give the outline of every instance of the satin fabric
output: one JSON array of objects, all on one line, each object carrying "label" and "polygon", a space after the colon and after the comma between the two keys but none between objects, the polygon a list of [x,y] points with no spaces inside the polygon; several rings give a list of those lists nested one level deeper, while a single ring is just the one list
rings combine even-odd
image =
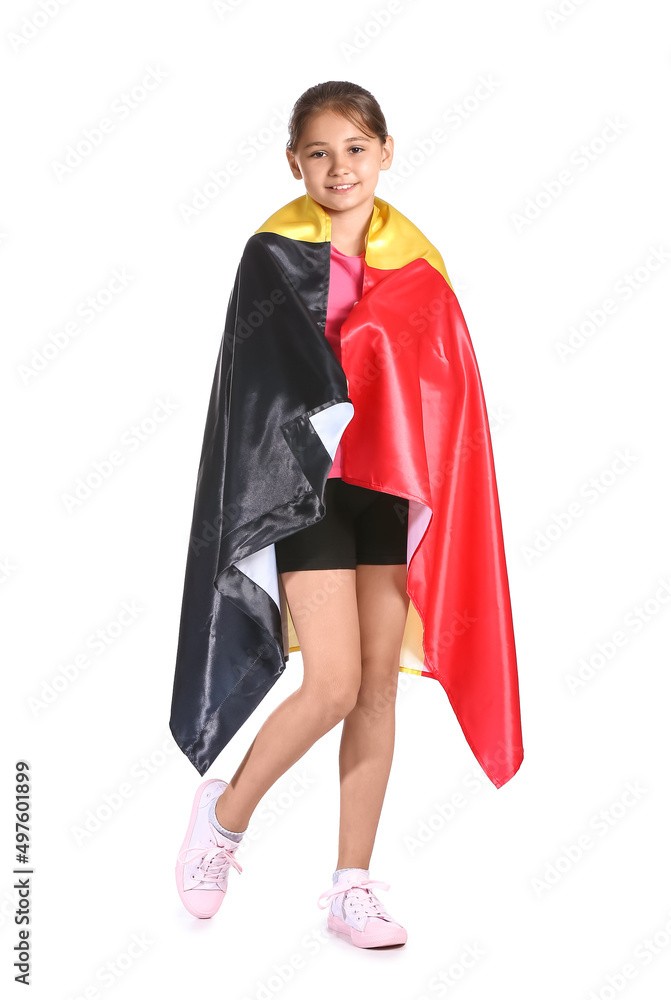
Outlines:
[{"label": "satin fabric", "polygon": [[283,672],[290,650],[300,648],[274,559],[274,542],[324,516],[324,488],[337,446],[341,444],[343,480],[409,498],[407,591],[411,598],[399,669],[438,680],[448,697],[470,748],[496,788],[514,776],[523,758],[516,659],[506,565],[490,437],[480,377],[467,328],[439,253],[415,226],[389,204],[376,198],[365,247],[363,294],[342,325],[340,362],[324,335],[330,264],[330,216],[306,194],[274,213],[246,243],[229,304],[205,428],[185,579],[170,725],[179,746],[202,775]]},{"label": "satin fabric", "polygon": [[[341,351],[355,413],[342,438],[342,476],[346,481],[402,496],[431,509],[431,520],[409,563],[406,589],[423,623],[424,675],[436,678],[445,691],[473,753],[494,784],[500,788],[518,769],[523,757],[516,654],[504,546],[490,434],[479,372],[465,320],[453,290],[425,259],[419,259],[394,272],[368,268],[368,291],[341,327]],[[419,300],[432,315],[431,322],[418,316],[414,324],[407,319]]]}]

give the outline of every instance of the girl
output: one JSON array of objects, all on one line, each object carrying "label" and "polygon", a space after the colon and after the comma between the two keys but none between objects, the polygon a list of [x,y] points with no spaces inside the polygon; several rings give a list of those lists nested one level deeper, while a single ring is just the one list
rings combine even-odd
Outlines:
[{"label": "girl", "polygon": [[[391,886],[370,877],[370,861],[392,762],[398,673],[409,615],[408,566],[417,551],[416,565],[440,543],[423,540],[431,515],[441,536],[449,536],[446,463],[437,472],[430,463],[438,453],[440,419],[431,421],[421,406],[440,405],[440,380],[448,378],[441,347],[425,337],[431,357],[420,370],[425,394],[428,364],[437,389],[426,403],[408,395],[407,412],[416,406],[425,441],[394,440],[388,423],[408,417],[385,403],[387,371],[396,383],[410,372],[418,348],[366,377],[347,384],[364,366],[355,359],[352,321],[362,310],[373,281],[392,273],[368,266],[383,235],[387,252],[416,266],[408,287],[420,289],[419,276],[444,293],[442,260],[415,227],[374,195],[380,171],[391,167],[394,145],[378,102],[368,91],[350,82],[332,81],[310,88],[296,101],[290,121],[287,157],[293,177],[304,182],[306,193],[260,227],[263,245],[251,267],[238,271],[220,362],[214,381],[227,406],[212,392],[198,490],[221,501],[219,478],[206,479],[217,428],[226,425],[218,474],[229,483],[223,517],[195,511],[190,560],[200,559],[200,576],[230,598],[208,608],[207,624],[191,630],[186,617],[204,604],[187,569],[171,724],[173,735],[201,773],[282,672],[250,673],[270,660],[268,632],[278,638],[277,605],[271,601],[275,567],[292,618],[303,660],[304,682],[267,717],[230,782],[211,778],[199,786],[176,867],[178,892],[188,912],[205,919],[217,912],[226,893],[230,867],[243,871],[235,855],[256,806],[273,784],[322,736],[341,721],[339,850],[331,885],[317,901],[329,910],[327,924],[359,947],[403,945],[408,932],[387,910],[373,890]],[[229,686],[202,707],[222,671],[209,671],[194,695],[193,658],[213,659],[213,646],[186,648],[196,635],[220,634],[227,647]],[[429,661],[455,643],[457,633],[432,628],[423,673],[441,678]],[[502,608],[501,540],[494,538],[499,570],[492,599]],[[516,675],[508,662],[506,703],[514,717]],[[426,450],[430,484],[425,493],[415,467]],[[488,443],[468,465],[471,474],[492,458]],[[242,668],[229,648],[239,632],[246,659]],[[496,637],[512,650],[511,622],[508,617]],[[250,618],[260,620],[269,606],[266,631],[248,632]],[[502,784],[520,764],[504,753],[506,774],[494,781]],[[183,727],[185,718],[198,721],[199,743]],[[263,400],[263,426],[254,425],[252,406]],[[430,616],[429,598],[420,590],[428,571],[414,602]],[[516,718],[507,718],[499,731],[517,736]],[[219,559],[201,569],[213,550],[212,539],[220,544]],[[268,439],[280,425],[293,453],[282,451],[284,437]],[[378,339],[365,369],[387,349]],[[393,328],[391,316],[377,326],[381,339]],[[298,342],[285,371],[283,367],[292,336]],[[385,296],[392,313],[400,308],[391,290]],[[370,351],[375,324],[360,342]],[[252,391],[242,382],[248,369],[256,381]],[[304,340],[296,329],[309,312]],[[297,383],[303,411],[292,406]],[[287,659],[286,616],[283,612],[284,652]],[[241,316],[240,303],[255,304]],[[250,653],[250,635],[260,636]],[[277,394],[268,399],[263,384]]]}]

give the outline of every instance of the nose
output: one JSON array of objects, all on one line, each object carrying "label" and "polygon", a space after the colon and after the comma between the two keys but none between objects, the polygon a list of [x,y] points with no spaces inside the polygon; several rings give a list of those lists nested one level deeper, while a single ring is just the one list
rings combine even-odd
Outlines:
[{"label": "nose", "polygon": [[349,174],[349,169],[345,161],[341,161],[338,155],[334,155],[332,165],[329,173],[334,176],[339,175],[344,172],[345,174]]}]

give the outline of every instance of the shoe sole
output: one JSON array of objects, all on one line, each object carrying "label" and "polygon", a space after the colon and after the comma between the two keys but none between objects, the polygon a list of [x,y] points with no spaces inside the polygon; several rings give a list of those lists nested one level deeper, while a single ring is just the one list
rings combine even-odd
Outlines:
[{"label": "shoe sole", "polygon": [[[191,837],[198,813],[198,809],[203,791],[209,785],[220,781],[222,779],[207,779],[200,784],[195,793],[188,827],[178,855],[188,848]],[[181,900],[187,911],[198,918],[208,919],[218,911],[208,914],[198,913],[193,909],[188,900],[188,893],[183,887],[185,864],[177,860],[175,867],[175,874],[178,892]],[[226,895],[226,891],[219,890],[221,894],[220,905]]]},{"label": "shoe sole", "polygon": [[[376,927],[367,937],[366,931],[360,932],[332,913],[328,913],[327,925],[330,929],[347,936],[355,946],[365,948],[405,944],[407,940],[407,933],[406,929],[396,925],[385,928]],[[368,927],[373,926],[368,923]]]}]

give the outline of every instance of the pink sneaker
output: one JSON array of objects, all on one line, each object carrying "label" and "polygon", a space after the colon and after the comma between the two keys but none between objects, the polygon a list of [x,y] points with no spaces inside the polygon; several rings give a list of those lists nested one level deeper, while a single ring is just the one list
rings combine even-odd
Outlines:
[{"label": "pink sneaker", "polygon": [[388,913],[383,905],[377,898],[370,887],[374,885],[386,889],[390,888],[389,883],[357,876],[354,872],[350,878],[345,878],[320,895],[318,902],[319,908],[326,908],[328,898],[331,902],[327,923],[329,928],[345,935],[358,947],[376,947],[405,944],[407,940],[407,931]]},{"label": "pink sneaker", "polygon": [[226,894],[229,869],[232,864],[240,873],[243,869],[233,856],[240,844],[219,833],[207,818],[211,800],[220,796],[228,782],[216,779],[208,779],[201,784],[196,791],[188,828],[175,867],[177,887],[181,900],[188,911],[196,917],[209,918],[217,912]]}]

